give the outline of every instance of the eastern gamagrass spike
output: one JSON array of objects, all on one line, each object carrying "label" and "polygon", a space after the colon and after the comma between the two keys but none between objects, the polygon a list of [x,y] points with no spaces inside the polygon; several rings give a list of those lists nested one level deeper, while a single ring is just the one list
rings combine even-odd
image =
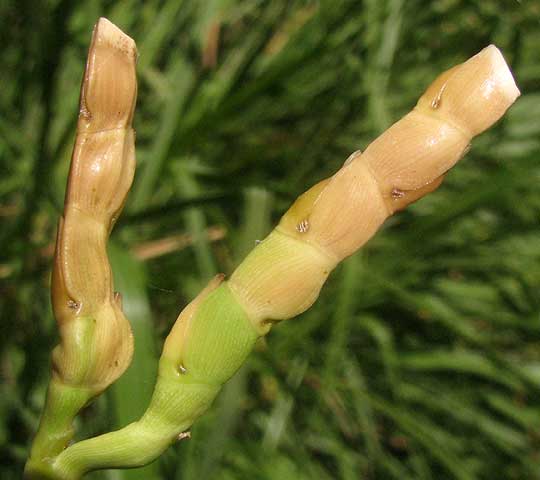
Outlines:
[{"label": "eastern gamagrass spike", "polygon": [[520,94],[501,53],[491,45],[466,62],[451,69],[437,78],[420,99],[414,110],[388,129],[363,152],[354,154],[334,176],[319,183],[302,195],[285,214],[273,232],[252,251],[227,281],[219,276],[182,312],[165,343],[161,359],[158,379],[151,404],[142,418],[123,429],[72,445],[54,461],[53,468],[59,478],[76,479],[87,471],[102,468],[138,466],[154,459],[206,410],[224,382],[234,374],[249,353],[258,337],[267,333],[273,323],[295,316],[311,306],[329,274],[339,261],[355,252],[372,236],[388,216],[438,187],[447,171],[468,151],[471,140],[498,120]]},{"label": "eastern gamagrass spike", "polygon": [[489,46],[463,64],[454,67],[437,78],[422,96],[414,109],[380,136],[361,154],[357,153],[332,177],[319,183],[299,197],[267,239],[257,246],[232,275],[229,284],[236,297],[246,310],[256,329],[263,332],[267,323],[295,316],[311,306],[328,274],[337,263],[357,250],[372,236],[388,216],[438,187],[444,175],[468,150],[472,138],[488,128],[499,119],[520,94],[499,49]]},{"label": "eastern gamagrass spike", "polygon": [[113,293],[112,274],[107,255],[106,246],[109,234],[122,209],[133,179],[135,168],[134,132],[131,126],[137,91],[135,68],[137,55],[135,43],[108,20],[100,19],[94,30],[82,85],[77,133],[66,193],[64,212],[59,224],[52,281],[52,296],[54,312],[59,326],[61,341],[53,353],[53,373],[62,383],[86,387],[98,393],[119,377],[129,365],[133,349],[133,342],[129,323],[122,313],[120,295]]},{"label": "eastern gamagrass spike", "polygon": [[59,221],[51,288],[53,309],[58,324],[60,340],[52,355],[52,376],[39,429],[33,442],[30,458],[25,468],[25,478],[54,478],[54,472],[50,471],[53,458],[64,450],[73,437],[73,419],[81,408],[120,376],[130,364],[133,350],[133,341],[130,325],[122,312],[120,295],[113,291],[112,274],[107,255],[106,245],[111,230],[122,209],[133,179],[135,167],[134,132],[131,127],[137,91],[135,71],[136,59],[135,43],[108,20],[101,18],[94,28],[85,73],[82,84],[77,132],[66,193],[64,212]]}]

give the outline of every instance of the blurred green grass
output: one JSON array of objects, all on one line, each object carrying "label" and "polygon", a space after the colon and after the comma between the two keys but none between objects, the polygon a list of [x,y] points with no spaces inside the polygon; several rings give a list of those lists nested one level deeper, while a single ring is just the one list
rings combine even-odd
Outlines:
[{"label": "blurred green grass", "polygon": [[161,342],[179,312],[215,271],[229,272],[301,191],[336,170],[351,151],[361,148],[410,108],[435,75],[494,42],[510,62],[523,95],[502,122],[473,142],[472,150],[439,190],[388,221],[366,248],[343,264],[332,275],[317,304],[300,318],[277,326],[224,391],[213,408],[193,429],[193,438],[170,449],[159,461],[142,471],[95,473],[93,479],[165,478],[262,479],[526,479],[540,479],[540,117],[540,1],[393,0],[337,1],[173,0],[125,1],[9,0],[0,3],[0,86],[0,292],[0,478],[18,479],[37,423],[48,376],[49,354],[56,335],[48,298],[51,244],[62,203],[77,111],[78,91],[92,26],[100,15],[107,16],[138,41],[140,95],[135,119],[139,169],[125,212],[113,234],[112,264],[135,328],[138,350],[128,377],[82,414],[80,436],[102,432],[137,417],[151,388]]}]

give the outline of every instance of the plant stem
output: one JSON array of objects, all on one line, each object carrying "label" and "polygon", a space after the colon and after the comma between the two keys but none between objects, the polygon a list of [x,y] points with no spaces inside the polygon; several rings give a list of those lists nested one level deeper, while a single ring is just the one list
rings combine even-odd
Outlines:
[{"label": "plant stem", "polygon": [[[57,480],[76,480],[89,471],[110,468],[132,468],[150,463],[178,438],[207,410],[225,382],[235,373],[245,360],[259,336],[226,284],[218,280],[210,291],[205,292],[202,299],[192,302],[196,309],[187,307],[188,315],[180,317],[180,324],[187,320],[189,324],[186,344],[166,343],[160,362],[158,379],[150,405],[141,419],[119,430],[76,443],[62,452],[52,461],[48,479]],[[172,330],[173,340],[182,337],[181,330]]]},{"label": "plant stem", "polygon": [[[76,480],[89,471],[106,468],[130,468],[142,466],[154,460],[189,428],[198,414],[208,408],[220,389],[220,385],[210,385],[186,383],[180,386],[176,380],[160,377],[159,382],[160,388],[156,389],[149,408],[140,420],[132,423],[119,430],[80,442],[68,448],[57,457],[52,466],[54,474],[50,479],[61,480]],[[161,413],[170,409],[173,404],[177,416],[173,422]]]},{"label": "plant stem", "polygon": [[50,382],[45,405],[39,428],[33,443],[30,457],[25,468],[25,479],[51,478],[51,461],[66,448],[74,434],[73,421],[76,415],[93,396],[91,390],[83,387],[71,386],[63,384],[58,380],[54,378]]}]

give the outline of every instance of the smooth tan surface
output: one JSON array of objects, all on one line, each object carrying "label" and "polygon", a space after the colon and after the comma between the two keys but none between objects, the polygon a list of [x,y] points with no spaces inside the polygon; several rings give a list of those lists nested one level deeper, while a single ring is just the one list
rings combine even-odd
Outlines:
[{"label": "smooth tan surface", "polygon": [[135,66],[137,54],[134,41],[110,22],[102,17],[95,26],[82,85],[78,125],[65,199],[64,214],[59,223],[52,282],[52,296],[54,312],[59,325],[61,341],[53,355],[54,374],[64,383],[87,386],[99,392],[120,376],[130,363],[133,350],[133,342],[130,324],[122,313],[120,296],[114,293],[111,272],[106,249],[109,234],[124,205],[135,172],[135,135],[131,126],[137,91]]},{"label": "smooth tan surface", "polygon": [[355,252],[375,234],[387,217],[437,188],[447,172],[469,151],[472,138],[497,122],[520,94],[499,49],[489,46],[467,61],[443,73],[430,85],[413,110],[371,143],[363,153],[358,151],[351,155],[336,174],[314,186],[299,198],[284,215],[275,231],[247,257],[230,279],[231,288],[254,322],[263,330],[266,321],[290,318],[305,310],[315,301],[330,270],[341,260]]}]

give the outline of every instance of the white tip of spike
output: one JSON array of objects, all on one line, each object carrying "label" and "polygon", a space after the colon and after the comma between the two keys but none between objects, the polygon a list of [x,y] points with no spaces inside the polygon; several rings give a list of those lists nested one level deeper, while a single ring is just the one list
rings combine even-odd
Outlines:
[{"label": "white tip of spike", "polygon": [[516,84],[513,76],[500,50],[494,45],[490,45],[477,54],[478,57],[483,57],[483,59],[491,65],[492,73],[490,80],[498,89],[502,98],[503,96],[510,105],[520,96],[520,91]]}]

